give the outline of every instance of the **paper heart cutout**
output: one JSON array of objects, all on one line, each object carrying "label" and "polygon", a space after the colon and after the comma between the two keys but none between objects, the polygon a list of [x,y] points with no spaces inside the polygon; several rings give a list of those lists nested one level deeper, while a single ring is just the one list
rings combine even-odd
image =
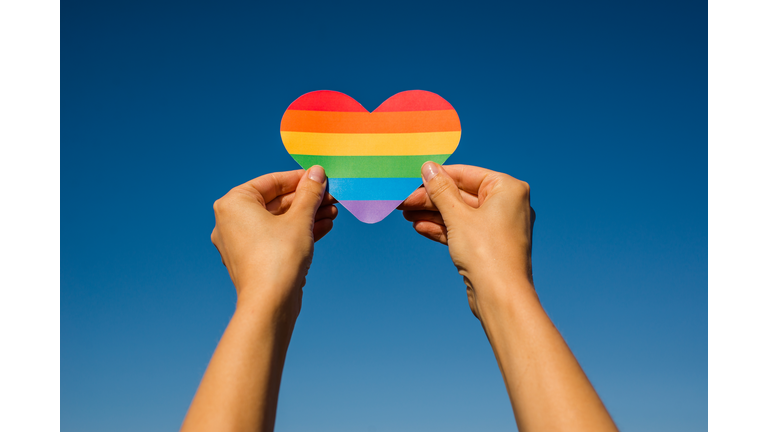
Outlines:
[{"label": "paper heart cutout", "polygon": [[455,151],[460,140],[461,128],[458,114],[448,102],[437,94],[419,90],[405,91],[392,96],[370,113],[356,100],[343,93],[323,90],[304,94],[290,105],[283,116],[280,129],[284,147],[305,170],[314,165],[324,166],[328,177],[330,194],[362,222],[373,223],[381,221],[422,184],[421,167],[424,162],[431,161],[441,164]]}]

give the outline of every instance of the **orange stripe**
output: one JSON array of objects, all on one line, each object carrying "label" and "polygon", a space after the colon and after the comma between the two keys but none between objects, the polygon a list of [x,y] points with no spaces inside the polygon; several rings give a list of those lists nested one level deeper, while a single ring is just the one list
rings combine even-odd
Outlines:
[{"label": "orange stripe", "polygon": [[374,113],[318,111],[287,110],[282,118],[281,131],[330,133],[408,133],[461,131],[459,118],[455,110],[416,111],[406,112],[372,112]]},{"label": "orange stripe", "polygon": [[340,156],[375,156],[452,154],[457,147],[460,140],[461,131],[416,133],[381,133],[365,134],[343,133],[339,134],[328,133],[281,131],[283,144],[290,154]]}]

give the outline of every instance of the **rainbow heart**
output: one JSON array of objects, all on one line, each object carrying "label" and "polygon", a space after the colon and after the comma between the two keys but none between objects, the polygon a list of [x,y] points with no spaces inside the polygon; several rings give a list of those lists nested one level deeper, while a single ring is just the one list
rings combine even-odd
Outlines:
[{"label": "rainbow heart", "polygon": [[316,164],[323,166],[329,179],[329,192],[358,219],[368,224],[381,221],[422,184],[420,169],[423,163],[430,160],[442,164],[457,148],[461,133],[459,117],[451,105],[439,95],[427,91],[413,90],[399,93],[391,97],[370,113],[354,99],[342,93],[333,91],[315,91],[302,95],[289,106],[282,118],[281,135],[285,148],[305,170]]}]

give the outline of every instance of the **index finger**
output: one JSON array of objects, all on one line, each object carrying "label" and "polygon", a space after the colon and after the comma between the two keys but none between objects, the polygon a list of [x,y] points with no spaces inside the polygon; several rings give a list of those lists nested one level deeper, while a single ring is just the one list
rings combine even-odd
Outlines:
[{"label": "index finger", "polygon": [[236,187],[252,193],[254,192],[263,200],[263,204],[265,205],[279,196],[290,193],[295,191],[298,184],[305,172],[304,168],[291,171],[279,172],[263,175],[241,185]]},{"label": "index finger", "polygon": [[[396,208],[399,210],[409,210],[413,211],[418,210],[424,210],[437,211],[437,207],[433,204],[428,195],[425,188],[422,186],[417,189]],[[460,196],[467,205],[475,208],[479,207],[477,196],[459,189]]]},{"label": "index finger", "polygon": [[474,166],[464,165],[447,165],[442,166],[453,179],[459,189],[478,196],[482,190],[496,180],[501,173],[483,168]]}]

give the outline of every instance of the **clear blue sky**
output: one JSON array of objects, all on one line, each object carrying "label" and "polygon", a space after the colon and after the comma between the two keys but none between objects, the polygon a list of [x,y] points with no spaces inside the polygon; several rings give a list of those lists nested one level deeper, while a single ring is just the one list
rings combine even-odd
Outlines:
[{"label": "clear blue sky", "polygon": [[[278,125],[285,109],[299,94],[327,88],[351,95],[371,111],[396,92],[418,88],[440,94],[454,106],[462,120],[462,141],[448,163],[473,164],[505,172],[530,183],[537,218],[534,236],[534,278],[541,299],[623,431],[699,431],[707,429],[707,2],[701,1],[432,3],[406,2],[297,5],[289,2],[79,2],[62,3],[61,128],[61,425],[63,431],[164,431],[178,428],[218,340],[234,310],[235,292],[209,236],[214,223],[212,203],[230,188],[265,173],[298,168],[281,144]],[[333,231],[318,244],[284,373],[276,431],[515,431],[514,419],[493,354],[479,324],[468,309],[464,286],[444,247],[419,237],[397,211],[376,225],[362,224],[342,208]]]}]

